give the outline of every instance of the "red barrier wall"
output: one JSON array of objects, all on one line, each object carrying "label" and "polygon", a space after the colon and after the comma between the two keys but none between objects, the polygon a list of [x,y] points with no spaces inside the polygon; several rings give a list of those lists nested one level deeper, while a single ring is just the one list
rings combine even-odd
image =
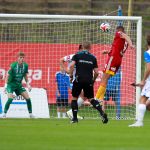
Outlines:
[{"label": "red barrier wall", "polygon": [[[55,103],[56,100],[55,95],[56,86],[55,79],[55,73],[60,70],[59,69],[59,59],[64,56],[70,54],[74,53],[78,50],[78,45],[76,44],[57,44],[37,43],[0,43],[0,68],[4,75],[9,68],[11,62],[16,61],[16,56],[17,52],[21,51],[25,52],[26,56],[25,60],[29,65],[29,77],[32,87],[42,87],[47,89],[49,103]],[[124,105],[132,103],[135,101],[135,89],[129,85],[131,83],[135,81],[135,50],[130,50],[128,49],[123,60],[122,67],[122,71],[123,77],[122,75],[121,94],[121,101]],[[97,58],[98,59],[99,71],[101,71],[104,67],[107,56],[104,56],[101,54],[102,50],[111,48],[110,47],[110,45],[107,45],[93,44],[92,51],[91,51]],[[95,92],[97,89],[100,81],[100,77],[99,77],[95,85]],[[0,86],[4,86],[4,80],[0,82]]]}]

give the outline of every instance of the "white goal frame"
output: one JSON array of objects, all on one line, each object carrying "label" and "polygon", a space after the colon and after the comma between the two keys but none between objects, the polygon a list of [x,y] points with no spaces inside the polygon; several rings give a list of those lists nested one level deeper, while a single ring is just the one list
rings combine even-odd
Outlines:
[{"label": "white goal frame", "polygon": [[[103,20],[107,19],[112,20],[132,20],[136,21],[137,25],[137,30],[136,37],[137,35],[136,42],[136,75],[136,83],[139,83],[141,80],[141,49],[142,31],[142,17],[128,16],[92,16],[74,15],[49,15],[31,14],[0,14],[0,24],[1,22],[2,24],[4,20],[1,20],[3,18],[13,18],[11,19],[20,18],[24,20],[27,19],[58,19],[62,20],[62,19],[67,21],[71,20],[89,20],[87,19],[94,20],[99,19]],[[137,107],[139,103],[140,93],[140,88],[136,87],[136,119],[137,117]],[[15,20],[12,21],[15,22]],[[7,20],[6,21],[7,23]]]}]

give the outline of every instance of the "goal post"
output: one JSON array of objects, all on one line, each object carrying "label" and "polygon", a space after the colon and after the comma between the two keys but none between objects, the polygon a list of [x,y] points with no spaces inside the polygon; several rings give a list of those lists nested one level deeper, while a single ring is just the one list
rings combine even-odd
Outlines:
[{"label": "goal post", "polygon": [[[141,78],[141,57],[142,19],[141,17],[113,16],[101,16],[57,15],[21,14],[0,14],[0,70],[5,76],[11,62],[16,61],[15,57],[17,52],[21,51],[25,52],[26,56],[26,61],[29,65],[29,76],[30,82],[33,88],[41,88],[46,89],[47,95],[50,111],[50,117],[57,117],[56,106],[56,80],[55,76],[56,72],[60,71],[59,64],[59,60],[61,57],[76,53],[78,49],[78,45],[87,40],[92,42],[92,48],[91,52],[97,57],[98,61],[99,70],[100,74],[94,86],[94,91],[96,92],[100,83],[103,68],[105,64],[107,56],[103,56],[102,53],[103,50],[110,50],[112,42],[117,24],[118,21],[122,21],[126,31],[127,29],[128,22],[130,22],[131,26],[129,34],[132,40],[134,45],[136,46],[136,50],[132,50],[128,48],[123,58],[121,69],[122,76],[121,85],[121,98],[120,96],[121,104],[121,114],[122,118],[135,119],[137,114],[137,108],[139,100],[140,94],[140,89],[129,86],[133,82],[140,82]],[[85,118],[97,118],[98,116],[97,112],[89,106],[84,105],[79,108],[79,114],[85,116]],[[110,96],[110,100],[107,105],[106,108],[109,118],[115,118],[116,114],[116,107]],[[107,22],[110,24],[111,28],[110,32],[106,33],[102,33],[99,28],[99,27],[102,22]],[[0,83],[0,87],[4,87],[4,79]],[[71,100],[71,94],[69,91],[69,105]],[[67,109],[71,108],[69,106]]]},{"label": "goal post", "polygon": [[[137,38],[136,47],[137,51],[136,60],[136,83],[140,83],[141,81],[141,59],[142,53],[141,55],[142,49],[141,51],[142,47],[142,41],[141,43],[142,39],[142,18],[140,17],[137,22]],[[138,108],[140,97],[140,88],[136,87],[136,118],[137,120]]]}]

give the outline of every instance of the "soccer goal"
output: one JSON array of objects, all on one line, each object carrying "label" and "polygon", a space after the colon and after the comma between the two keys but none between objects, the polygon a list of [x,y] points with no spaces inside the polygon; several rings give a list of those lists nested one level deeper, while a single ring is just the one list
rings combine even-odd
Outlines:
[{"label": "soccer goal", "polygon": [[[110,96],[105,107],[108,114],[109,118],[116,118],[116,110],[119,109],[121,118],[130,119],[136,119],[138,101],[140,94],[140,89],[132,87],[130,84],[134,82],[140,82],[141,76],[141,35],[142,21],[141,17],[113,16],[87,16],[65,15],[41,15],[19,14],[0,14],[0,69],[3,73],[5,75],[8,69],[10,63],[16,60],[16,52],[23,51],[26,55],[26,61],[29,65],[29,78],[33,88],[41,88],[46,90],[50,113],[50,117],[57,117],[56,107],[56,82],[55,75],[60,69],[59,60],[64,56],[76,53],[78,50],[78,46],[84,41],[91,41],[92,45],[92,49],[91,53],[98,57],[99,75],[94,86],[95,92],[97,91],[101,78],[107,56],[102,54],[102,50],[110,50],[115,31],[119,21],[121,21],[124,27],[126,32],[131,38],[136,48],[134,51],[128,48],[124,56],[121,68],[121,75],[119,103],[118,102],[119,107],[115,106],[117,105],[113,100],[113,96]],[[79,114],[87,118],[98,118],[99,116],[95,110],[85,102],[79,109]],[[108,22],[111,27],[110,31],[106,33],[101,32],[99,27],[102,22]],[[0,82],[0,86],[4,87],[4,80]],[[69,92],[69,104],[71,100],[71,92]],[[36,101],[42,106],[42,101]]]}]

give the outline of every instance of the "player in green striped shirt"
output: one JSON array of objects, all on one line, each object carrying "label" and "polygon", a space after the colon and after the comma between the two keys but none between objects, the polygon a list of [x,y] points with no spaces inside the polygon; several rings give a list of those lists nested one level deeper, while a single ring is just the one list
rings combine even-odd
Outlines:
[{"label": "player in green striped shirt", "polygon": [[17,96],[20,95],[22,95],[26,101],[27,102],[27,106],[29,114],[30,119],[31,118],[35,117],[32,114],[32,107],[31,100],[26,90],[22,85],[22,80],[25,79],[27,86],[28,90],[31,91],[31,87],[28,81],[28,76],[27,78],[28,70],[28,64],[24,62],[24,60],[25,54],[23,52],[19,52],[17,56],[18,57],[16,62],[13,62],[10,66],[10,68],[7,75],[6,79],[5,88],[6,93],[7,91],[8,100],[5,105],[3,117],[5,118],[8,110],[12,102],[14,97],[13,93],[14,91]]}]

